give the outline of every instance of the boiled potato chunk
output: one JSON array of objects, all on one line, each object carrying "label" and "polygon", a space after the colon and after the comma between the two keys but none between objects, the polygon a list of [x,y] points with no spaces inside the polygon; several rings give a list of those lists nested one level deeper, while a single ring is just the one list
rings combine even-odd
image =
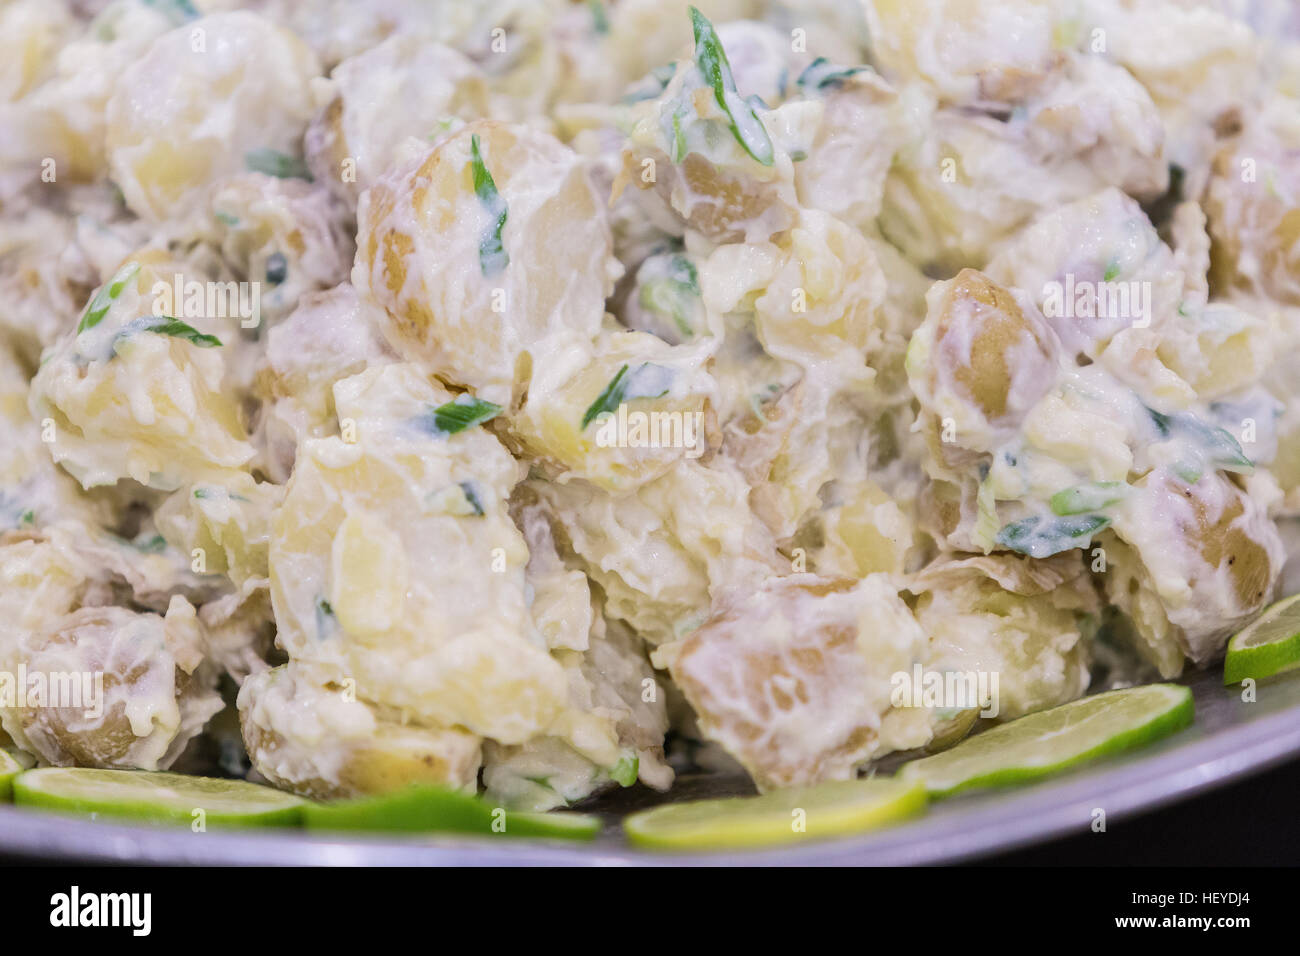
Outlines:
[{"label": "boiled potato chunk", "polygon": [[480,760],[479,738],[463,730],[401,723],[396,715],[356,699],[326,671],[294,663],[256,673],[243,684],[238,701],[245,744],[255,770],[275,785],[313,799],[346,798],[386,793],[417,783],[474,791]]},{"label": "boiled potato chunk", "polygon": [[297,37],[259,15],[244,10],[205,17],[163,35],[121,77],[107,106],[107,139],[111,171],[133,212],[154,223],[198,206],[208,188],[222,178],[251,169],[264,171],[295,163],[300,140],[312,112],[309,82],[321,72],[315,56]]},{"label": "boiled potato chunk", "polygon": [[335,402],[341,422],[350,426],[341,436],[304,441],[282,505],[273,519],[269,564],[279,643],[294,660],[324,665],[355,681],[359,699],[405,710],[421,723],[462,727],[507,743],[521,742],[546,728],[564,709],[564,673],[548,654],[527,613],[524,573],[528,550],[505,508],[505,498],[519,477],[519,466],[491,433],[478,424],[451,433],[438,429],[435,411],[453,401],[452,393],[429,383],[413,365],[401,364],[375,367],[335,385]]},{"label": "boiled potato chunk", "polygon": [[[167,314],[159,301],[159,288],[170,288],[179,268],[158,250],[146,249],[132,255],[90,299],[75,330],[71,330],[49,350],[31,388],[28,402],[54,460],[87,488],[128,478],[162,490],[246,464],[253,456],[235,399],[224,386],[226,371],[220,336],[187,325],[188,334],[169,334],[158,327]],[[193,320],[229,338],[236,322]]]},{"label": "boiled potato chunk", "polygon": [[604,301],[618,273],[604,205],[578,156],[550,137],[527,128],[485,121],[472,123],[434,146],[418,163],[381,179],[363,196],[358,213],[359,248],[352,279],[359,292],[384,308],[383,334],[400,356],[497,404],[506,405],[527,386],[533,367],[566,343],[588,344],[601,326]]},{"label": "boiled potato chunk", "polygon": [[30,686],[33,675],[44,675],[49,698],[0,710],[0,721],[18,746],[52,765],[108,767],[154,770],[167,768],[222,705],[211,669],[204,666],[202,637],[193,607],[180,596],[174,598],[166,616],[138,613],[119,607],[85,607],[60,617],[51,629],[25,633],[8,659],[11,668],[17,659],[25,665]]},{"label": "boiled potato chunk", "polygon": [[925,643],[924,633],[884,576],[873,576],[857,582],[795,575],[767,580],[755,590],[739,593],[685,639],[657,649],[654,660],[664,663],[696,712],[701,731],[741,762],[762,790],[854,777],[856,768],[881,751],[925,744],[929,732],[910,723],[901,739],[895,738],[893,722],[885,722],[891,707],[891,675],[908,670]]}]

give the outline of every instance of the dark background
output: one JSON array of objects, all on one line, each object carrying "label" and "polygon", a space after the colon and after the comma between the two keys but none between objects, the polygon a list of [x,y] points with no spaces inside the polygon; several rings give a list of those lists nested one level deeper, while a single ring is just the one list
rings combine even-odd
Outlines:
[{"label": "dark background", "polygon": [[1083,834],[981,859],[980,864],[1027,866],[1300,866],[1300,759],[1230,785],[1150,813],[1110,823],[1105,834]]}]

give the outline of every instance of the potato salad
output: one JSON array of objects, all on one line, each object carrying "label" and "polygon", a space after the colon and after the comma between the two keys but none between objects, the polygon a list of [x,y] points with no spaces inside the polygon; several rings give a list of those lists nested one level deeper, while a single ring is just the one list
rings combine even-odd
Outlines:
[{"label": "potato salad", "polygon": [[1270,600],[1300,590],[1300,7],[1290,0],[695,0],[0,0],[0,744],[31,765],[222,772],[325,801],[432,783],[523,810],[554,810],[627,786],[667,791],[686,773],[744,773],[760,791],[856,777],[888,753],[936,751],[990,724],[1211,663]]}]

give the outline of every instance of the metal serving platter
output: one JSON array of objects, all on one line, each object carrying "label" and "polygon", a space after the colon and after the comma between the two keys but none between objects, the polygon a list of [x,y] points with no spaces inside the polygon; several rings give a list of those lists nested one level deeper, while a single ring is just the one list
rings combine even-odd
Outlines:
[{"label": "metal serving platter", "polygon": [[[8,807],[0,807],[0,854],[58,862],[236,865],[593,865],[897,865],[957,862],[1089,829],[1096,807],[1105,810],[1107,823],[1176,801],[1300,755],[1300,671],[1257,686],[1257,702],[1242,702],[1240,688],[1223,688],[1218,669],[1191,675],[1185,682],[1194,690],[1197,712],[1194,726],[1146,750],[1093,764],[1048,782],[1020,789],[960,797],[938,804],[918,820],[864,836],[774,849],[724,853],[672,854],[640,852],[624,844],[616,824],[619,815],[663,799],[638,788],[595,808],[613,823],[594,844],[510,841],[506,837],[479,839],[417,838],[341,839],[278,831],[194,834],[184,829],[116,825]],[[748,784],[734,779],[711,777],[682,780],[676,797],[746,792]]]}]

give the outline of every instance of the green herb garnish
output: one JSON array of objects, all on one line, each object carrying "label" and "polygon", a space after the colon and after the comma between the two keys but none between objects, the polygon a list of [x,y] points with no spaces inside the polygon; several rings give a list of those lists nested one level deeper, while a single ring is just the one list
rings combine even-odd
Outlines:
[{"label": "green herb garnish", "polygon": [[610,26],[603,0],[586,0],[592,15],[593,21],[593,27],[596,33],[601,35],[608,34]]},{"label": "green herb garnish", "polygon": [[144,5],[158,10],[168,17],[173,23],[180,23],[199,18],[201,15],[190,0],[143,0]]},{"label": "green herb garnish", "polygon": [[338,620],[330,603],[322,597],[318,597],[315,603],[315,621],[318,640],[332,636],[338,628]]},{"label": "green herb garnish", "polygon": [[659,315],[671,317],[683,337],[690,337],[694,331],[690,320],[700,299],[697,268],[686,256],[674,255],[670,259],[668,275],[649,280],[641,286],[638,299],[641,306]]},{"label": "green herb garnish", "polygon": [[483,516],[485,512],[472,481],[463,481],[458,483],[474,516]]},{"label": "green herb garnish", "polygon": [[314,180],[304,160],[269,148],[261,148],[245,153],[245,165],[248,170],[283,179],[302,179],[310,182]]},{"label": "green herb garnish", "polygon": [[433,410],[430,430],[439,435],[449,435],[458,433],[468,428],[483,424],[500,414],[503,410],[502,406],[466,395],[461,395],[451,402],[446,403]]},{"label": "green herb garnish", "polygon": [[160,535],[156,534],[143,541],[137,539],[132,543],[137,550],[143,553],[150,554],[160,554],[166,551],[167,547],[167,541]]},{"label": "green herb garnish", "polygon": [[672,64],[668,64],[657,67],[631,87],[628,93],[621,99],[622,104],[628,105],[646,100],[653,99],[661,95],[675,74],[677,68]]},{"label": "green herb garnish", "polygon": [[1049,505],[1055,514],[1065,516],[1101,510],[1122,500],[1127,486],[1121,482],[1098,482],[1078,485],[1058,492],[1050,498]]},{"label": "green herb garnish", "polygon": [[695,62],[702,75],[712,88],[718,106],[729,119],[733,135],[751,157],[765,167],[774,164],[774,151],[771,139],[752,106],[740,97],[722,44],[712,23],[693,5],[690,9],[695,41]]},{"label": "green herb garnish", "polygon": [[471,158],[473,185],[476,196],[483,204],[494,222],[480,241],[479,254],[481,272],[485,276],[495,275],[505,269],[510,260],[503,243],[503,230],[507,221],[508,211],[507,205],[499,193],[493,178],[486,166],[482,154],[478,134],[471,136]]},{"label": "green herb garnish", "polygon": [[82,316],[77,329],[78,334],[95,327],[104,317],[114,301],[118,298],[128,282],[136,276],[140,270],[139,264],[133,261],[124,265],[107,284],[100,289],[91,300]]},{"label": "green herb garnish", "polygon": [[185,322],[170,316],[159,316],[144,321],[139,324],[134,323],[123,330],[124,334],[129,329],[154,333],[183,339],[201,348],[221,347],[223,343],[215,336],[200,332]]},{"label": "green herb garnish", "polygon": [[820,91],[841,86],[849,78],[864,71],[865,67],[841,67],[833,65],[824,57],[819,56],[802,72],[796,81],[797,85],[805,90],[815,90]]},{"label": "green herb garnish", "polygon": [[644,363],[629,373],[629,365],[624,364],[585,412],[580,427],[584,429],[601,414],[614,412],[626,401],[639,398],[657,398],[667,393],[672,373],[670,369],[651,363]]},{"label": "green herb garnish", "polygon": [[1112,522],[1108,516],[1098,514],[1063,516],[1033,516],[1004,526],[997,534],[996,541],[1007,548],[1040,559],[1063,551],[1086,546],[1092,535],[1107,527]]},{"label": "green herb garnish", "polygon": [[1179,461],[1174,467],[1175,472],[1186,481],[1193,484],[1199,480],[1207,466],[1232,472],[1250,473],[1255,465],[1244,453],[1240,445],[1231,433],[1222,428],[1209,424],[1190,411],[1168,415],[1146,408],[1160,438],[1182,437],[1187,444],[1190,454],[1188,458]]}]

